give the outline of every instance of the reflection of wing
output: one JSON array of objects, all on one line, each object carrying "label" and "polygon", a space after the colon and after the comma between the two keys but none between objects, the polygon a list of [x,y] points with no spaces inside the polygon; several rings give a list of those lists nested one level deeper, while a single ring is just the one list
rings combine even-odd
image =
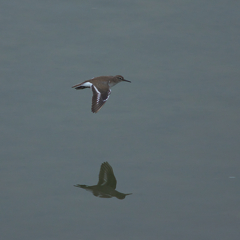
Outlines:
[{"label": "reflection of wing", "polygon": [[103,92],[105,93],[99,91],[93,84],[91,87],[93,92],[92,103],[92,111],[93,113],[97,113],[102,107],[109,97],[109,96],[111,92],[110,88],[107,92]]},{"label": "reflection of wing", "polygon": [[117,182],[117,181],[114,175],[113,170],[109,163],[108,162],[104,162],[101,166],[99,174],[99,180],[98,185],[104,186],[108,186],[114,189],[116,188]]}]

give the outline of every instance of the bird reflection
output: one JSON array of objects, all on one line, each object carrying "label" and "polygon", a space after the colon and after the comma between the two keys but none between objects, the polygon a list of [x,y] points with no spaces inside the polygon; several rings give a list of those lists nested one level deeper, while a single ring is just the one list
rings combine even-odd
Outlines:
[{"label": "bird reflection", "polygon": [[126,196],[132,194],[130,193],[126,194],[119,192],[114,189],[116,189],[117,181],[114,175],[113,170],[109,163],[107,162],[103,162],[105,163],[102,163],[99,174],[99,180],[97,185],[90,186],[77,184],[78,185],[74,185],[75,187],[79,187],[87,190],[92,192],[94,196],[102,198],[110,198],[115,197],[119,199],[124,199]]}]

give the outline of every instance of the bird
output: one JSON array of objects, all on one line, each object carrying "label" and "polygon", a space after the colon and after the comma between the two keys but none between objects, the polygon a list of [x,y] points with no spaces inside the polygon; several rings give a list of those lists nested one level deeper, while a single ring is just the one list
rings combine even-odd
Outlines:
[{"label": "bird", "polygon": [[118,83],[123,81],[126,82],[131,82],[131,81],[124,79],[124,77],[120,75],[115,75],[117,76],[102,76],[93,78],[89,80],[87,80],[79,84],[73,86],[72,88],[75,88],[76,90],[88,88],[91,88],[93,93],[92,99],[92,103],[91,112],[96,113],[101,109],[108,99],[111,93],[111,89],[109,89]]},{"label": "bird", "polygon": [[73,186],[77,187],[82,188],[93,193],[94,196],[102,198],[110,198],[115,197],[119,199],[124,199],[127,195],[131,195],[133,193],[128,193],[126,194],[119,192],[114,189],[116,189],[117,181],[114,175],[113,170],[111,166],[108,162],[105,162],[101,164],[101,166],[99,174],[99,180],[97,184],[92,186],[83,185],[77,184]]}]

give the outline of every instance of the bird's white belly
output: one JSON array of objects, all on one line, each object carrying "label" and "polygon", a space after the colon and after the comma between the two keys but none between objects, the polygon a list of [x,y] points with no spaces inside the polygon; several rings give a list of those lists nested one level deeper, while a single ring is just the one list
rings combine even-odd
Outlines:
[{"label": "bird's white belly", "polygon": [[118,83],[112,82],[108,82],[108,85],[110,88],[117,84]]}]

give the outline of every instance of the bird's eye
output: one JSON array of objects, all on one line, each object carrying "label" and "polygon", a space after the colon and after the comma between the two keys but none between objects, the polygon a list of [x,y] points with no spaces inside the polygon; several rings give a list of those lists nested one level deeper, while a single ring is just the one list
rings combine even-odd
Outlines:
[{"label": "bird's eye", "polygon": [[121,80],[123,80],[123,77],[119,76],[118,78]]}]

